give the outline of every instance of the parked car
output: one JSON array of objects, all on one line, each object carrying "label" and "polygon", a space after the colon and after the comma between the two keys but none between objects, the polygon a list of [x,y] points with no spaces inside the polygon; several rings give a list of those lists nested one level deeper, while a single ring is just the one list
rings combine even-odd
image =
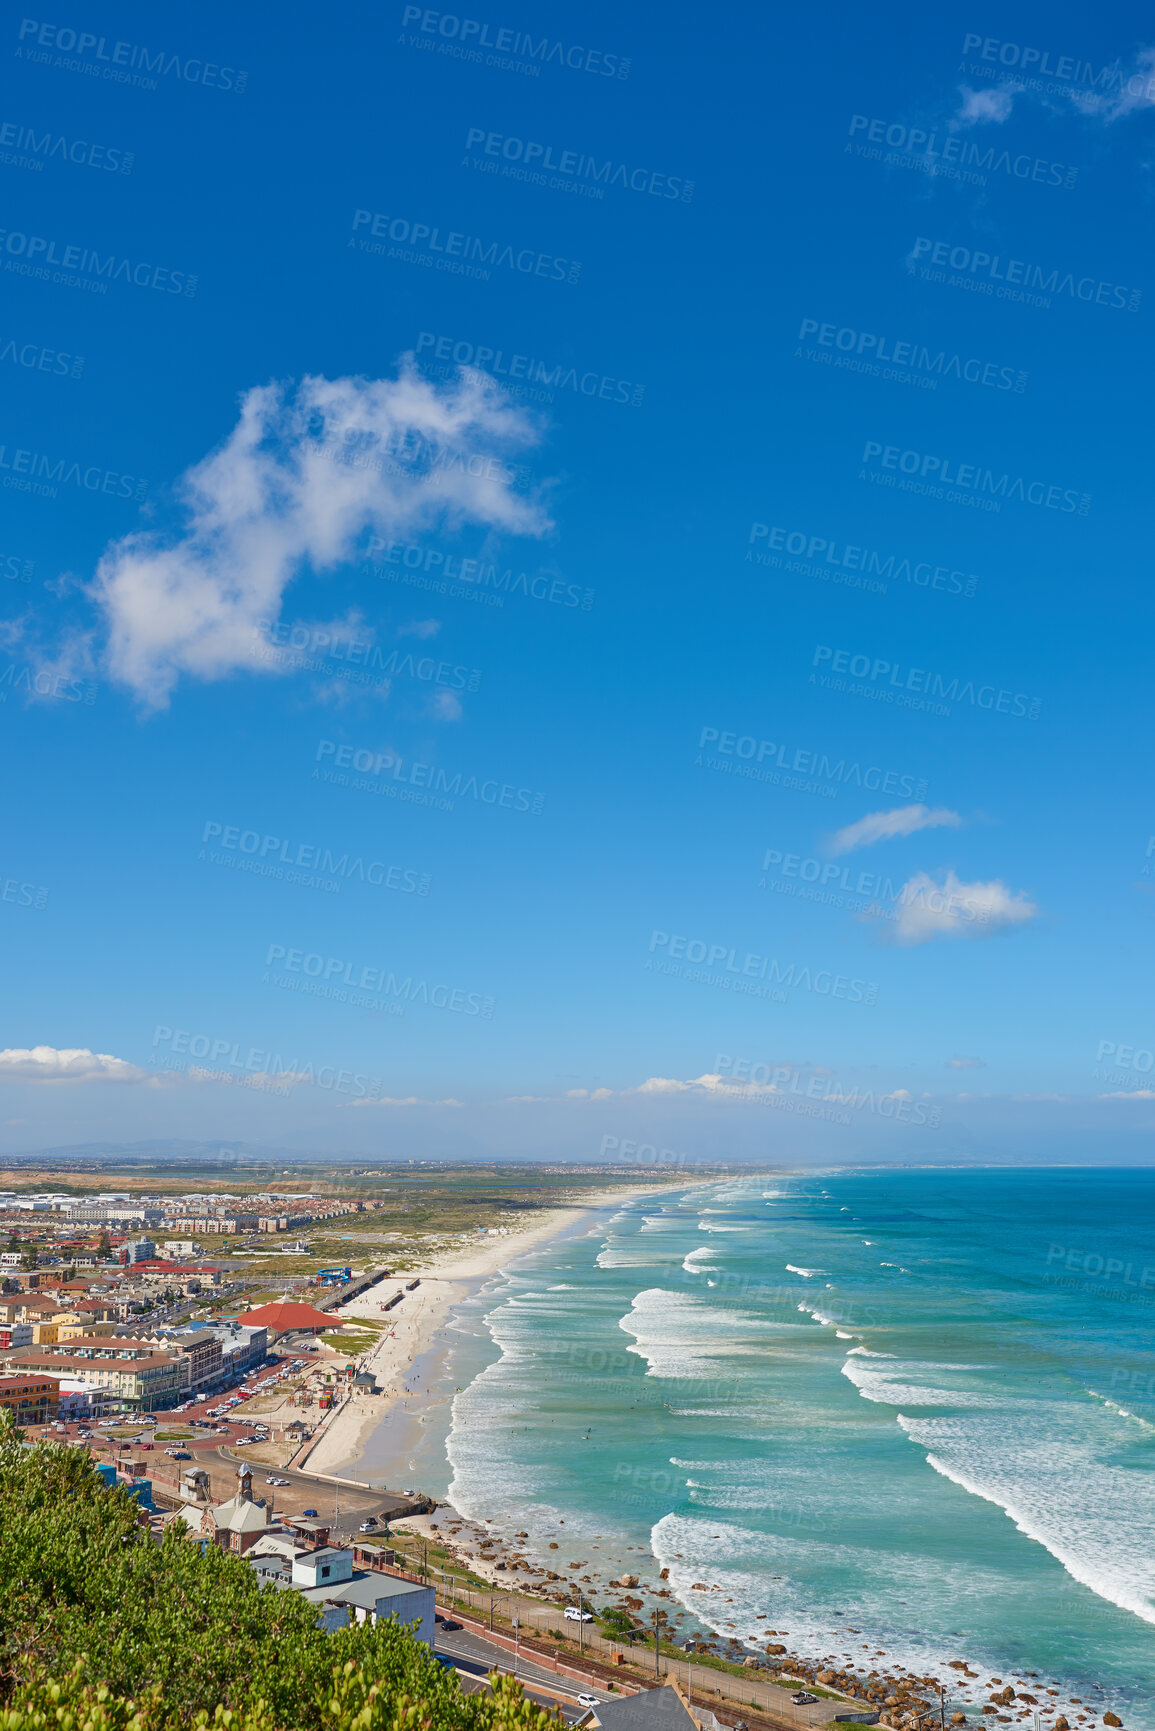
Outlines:
[{"label": "parked car", "polygon": [[796,1705],[804,1705],[815,1704],[819,1698],[812,1694],[804,1690],[799,1690],[790,1697],[791,1701]]},{"label": "parked car", "polygon": [[375,1518],[370,1517],[361,1523],[358,1528],[359,1533],[369,1533],[375,1530],[377,1523]]},{"label": "parked car", "polygon": [[602,1703],[600,1698],[590,1693],[579,1693],[577,1697],[578,1704],[584,1708],[589,1709],[599,1707]]},{"label": "parked car", "polygon": [[576,1606],[567,1605],[564,1609],[564,1616],[567,1620],[578,1621],[585,1623],[594,1621],[592,1614],[587,1611]]},{"label": "parked car", "polygon": [[306,1508],[303,1512],[303,1518],[318,1518],[318,1511],[314,1508]]}]

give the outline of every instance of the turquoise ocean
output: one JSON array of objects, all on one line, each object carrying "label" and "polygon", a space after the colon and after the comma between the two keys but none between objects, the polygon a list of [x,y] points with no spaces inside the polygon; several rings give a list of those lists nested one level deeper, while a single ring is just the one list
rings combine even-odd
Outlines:
[{"label": "turquoise ocean", "polygon": [[529,1549],[557,1564],[578,1556],[604,1571],[652,1553],[691,1621],[742,1640],[760,1630],[786,1631],[790,1650],[813,1656],[883,1650],[889,1662],[950,1680],[954,1705],[971,1705],[944,1661],[962,1657],[987,1676],[1036,1675],[1070,1719],[1114,1707],[1130,1731],[1155,1731],[1155,1171],[967,1169],[735,1178],[639,1200],[519,1261],[458,1312],[444,1375],[455,1385],[445,1487],[454,1507],[506,1534],[530,1533]]}]

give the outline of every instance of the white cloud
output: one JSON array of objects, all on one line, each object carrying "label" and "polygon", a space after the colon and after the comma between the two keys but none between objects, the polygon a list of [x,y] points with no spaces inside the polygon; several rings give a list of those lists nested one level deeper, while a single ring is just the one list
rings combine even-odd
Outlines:
[{"label": "white cloud", "polygon": [[985,1067],[985,1061],[977,1057],[956,1056],[947,1061],[947,1067],[957,1070],[971,1070]]},{"label": "white cloud", "polygon": [[420,378],[406,359],[397,379],[305,377],[294,389],[270,383],[243,395],[238,422],[222,446],[187,471],[177,486],[187,525],[178,537],[137,531],[106,549],[89,592],[104,616],[108,671],[150,706],[164,707],[182,674],[211,681],[243,670],[273,674],[281,670],[264,647],[260,622],[277,619],[285,588],[305,566],[323,574],[350,560],[367,529],[389,538],[417,534],[443,519],[452,527],[466,521],[509,533],[541,535],[551,524],[540,503],[512,491],[503,465],[489,460],[534,444],[539,432],[524,411],[511,406],[494,382],[473,371],[441,390]]},{"label": "white cloud", "polygon": [[1099,116],[1108,124],[1155,105],[1155,46],[1138,50],[1131,67],[1117,67],[1117,78],[1111,94],[1104,95],[1088,90],[1071,90],[1070,99],[1083,114]]},{"label": "white cloud", "polygon": [[1021,86],[1006,85],[976,91],[965,85],[959,86],[962,103],[952,120],[952,126],[957,127],[988,123],[1003,124],[1012,114],[1014,96],[1019,93]]},{"label": "white cloud", "polygon": [[461,718],[463,711],[461,702],[454,692],[447,690],[439,690],[432,694],[430,705],[432,713],[440,720],[455,721]]},{"label": "white cloud", "polygon": [[947,808],[929,808],[921,803],[888,811],[871,813],[854,823],[836,832],[830,839],[827,850],[834,855],[843,854],[888,839],[907,836],[929,828],[962,826],[963,820],[959,814]]},{"label": "white cloud", "polygon": [[726,1085],[724,1078],[715,1073],[709,1073],[694,1079],[686,1080],[658,1077],[649,1078],[638,1086],[636,1090],[624,1090],[643,1094],[664,1093],[676,1093],[700,1088],[709,1091],[713,1091]]},{"label": "white cloud", "polygon": [[98,1082],[156,1082],[155,1074],[109,1054],[96,1053],[86,1048],[59,1049],[41,1045],[34,1048],[11,1048],[0,1050],[0,1080],[61,1083]]},{"label": "white cloud", "polygon": [[454,1098],[448,1098],[440,1100],[425,1100],[415,1096],[410,1096],[404,1098],[394,1097],[364,1098],[354,1100],[348,1103],[354,1107],[378,1107],[389,1108],[394,1107],[437,1106],[461,1107],[464,1103]]},{"label": "white cloud", "polygon": [[992,937],[998,933],[1027,923],[1039,916],[1041,910],[1022,892],[1012,892],[1000,880],[963,882],[949,869],[940,884],[925,872],[915,874],[900,891],[893,931],[894,942],[913,947],[940,937],[971,939]]}]

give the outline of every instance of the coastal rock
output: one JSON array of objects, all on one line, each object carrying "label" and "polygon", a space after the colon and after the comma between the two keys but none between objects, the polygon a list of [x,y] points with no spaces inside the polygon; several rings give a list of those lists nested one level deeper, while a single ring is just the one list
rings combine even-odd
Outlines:
[{"label": "coastal rock", "polygon": [[782,1654],[786,1653],[787,1649],[784,1644],[776,1643],[771,1643],[766,1645],[765,1652],[773,1654]]},{"label": "coastal rock", "polygon": [[1108,1711],[1103,1716],[1103,1724],[1113,1727],[1121,1727],[1123,1722],[1112,1711]]},{"label": "coastal rock", "polygon": [[961,1712],[957,1712],[951,1715],[951,1723],[957,1725],[966,1725],[966,1715]]},{"label": "coastal rock", "polygon": [[669,1579],[669,1567],[665,1567],[661,1569],[659,1578],[664,1581]]},{"label": "coastal rock", "polygon": [[616,1584],[625,1588],[633,1588],[639,1586],[639,1576],[626,1574],[619,1577]]},{"label": "coastal rock", "polygon": [[1070,1731],[1069,1723],[1065,1715],[1059,1715],[1054,1722],[1051,1731]]}]

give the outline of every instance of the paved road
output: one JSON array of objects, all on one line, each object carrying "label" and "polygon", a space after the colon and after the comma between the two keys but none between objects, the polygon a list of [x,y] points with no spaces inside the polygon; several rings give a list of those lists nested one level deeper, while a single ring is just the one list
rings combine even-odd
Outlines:
[{"label": "paved road", "polygon": [[[514,1674],[527,1686],[526,1693],[549,1706],[560,1706],[568,1724],[583,1716],[585,1710],[567,1701],[558,1701],[553,1691],[563,1690],[570,1696],[586,1686],[572,1679],[557,1677],[550,1668],[521,1656],[516,1660],[512,1652],[476,1633],[465,1629],[448,1633],[439,1628],[435,1644],[436,1651],[452,1658],[457,1668],[471,1675],[482,1676],[494,1669]],[[603,1699],[610,1699],[601,1689],[592,1686],[590,1691]]]}]

